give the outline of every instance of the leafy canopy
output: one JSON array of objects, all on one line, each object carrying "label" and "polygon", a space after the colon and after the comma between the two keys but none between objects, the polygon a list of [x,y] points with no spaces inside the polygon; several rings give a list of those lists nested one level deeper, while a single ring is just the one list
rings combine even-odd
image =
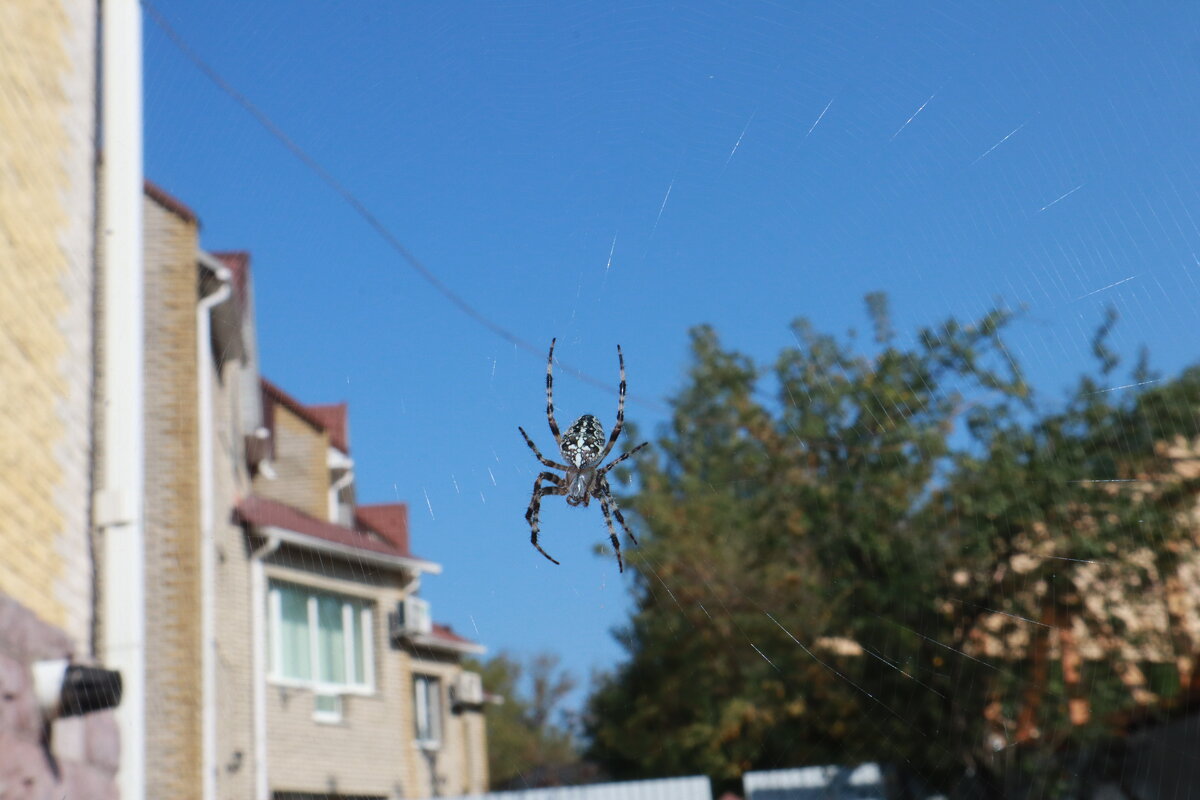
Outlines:
[{"label": "leafy canopy", "polygon": [[[1100,375],[1080,378],[1064,407],[1043,409],[1002,337],[1013,315],[999,308],[970,323],[951,318],[899,342],[883,295],[866,299],[875,335],[868,353],[853,340],[819,333],[803,319],[791,326],[795,341],[766,369],[723,347],[711,327],[692,330],[690,375],[650,453],[636,462],[637,493],[623,501],[640,516],[639,547],[627,558],[634,571],[635,612],[617,636],[627,649],[627,661],[598,685],[588,704],[589,755],[619,778],[704,773],[731,787],[749,769],[883,760],[940,786],[969,770],[998,786],[1042,759],[1016,754],[1087,739],[1116,711],[1133,703],[1128,677],[1139,656],[1121,643],[1128,600],[1170,580],[1195,542],[1187,517],[1199,485],[1179,474],[1162,444],[1196,437],[1200,369],[1153,385],[1143,356],[1131,387],[1110,392],[1118,359],[1105,343],[1116,316],[1107,316],[1093,343]],[[1050,638],[1069,653],[1082,641],[1103,651],[1087,665],[1087,680],[1047,668]],[[1146,642],[1144,652],[1195,653],[1176,614],[1162,643]],[[1079,725],[1068,719],[1068,706],[1082,696],[1097,705]]]}]

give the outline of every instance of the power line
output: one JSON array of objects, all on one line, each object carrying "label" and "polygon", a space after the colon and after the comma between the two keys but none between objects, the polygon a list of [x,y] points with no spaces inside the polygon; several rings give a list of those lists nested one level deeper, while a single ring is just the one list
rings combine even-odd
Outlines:
[{"label": "power line", "polygon": [[[340,197],[413,269],[428,283],[463,313],[499,337],[532,354],[540,356],[546,348],[532,344],[482,313],[451,288],[421,262],[359,197],[341,182],[292,138],[250,99],[231,84],[206,61],[170,24],[150,0],[140,0],[147,15],[179,51],[204,75],[255,119],[263,128]],[[559,370],[613,394],[618,393],[611,381],[604,381],[556,359]],[[628,400],[646,406],[662,409],[661,403],[628,393]]]}]

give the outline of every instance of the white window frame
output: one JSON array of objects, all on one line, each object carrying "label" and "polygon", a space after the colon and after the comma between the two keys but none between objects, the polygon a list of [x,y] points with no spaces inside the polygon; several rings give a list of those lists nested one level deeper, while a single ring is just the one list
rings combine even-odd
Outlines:
[{"label": "white window frame", "polygon": [[[374,652],[374,616],[369,599],[342,593],[330,591],[286,580],[270,579],[268,591],[268,626],[270,633],[270,668],[267,679],[275,685],[309,689],[321,695],[371,695],[375,693]],[[305,592],[308,627],[310,671],[316,671],[319,660],[318,614],[317,607],[319,595],[342,599],[342,628],[344,636],[344,673],[347,677],[346,683],[339,683],[281,675],[279,668],[282,661],[282,602],[280,588],[284,585]],[[361,637],[363,646],[363,682],[356,682],[356,637]],[[358,625],[354,622],[355,603],[359,604]],[[332,716],[325,712],[316,712],[313,718]]]},{"label": "white window frame", "polygon": [[[342,722],[343,718],[343,703],[341,694],[328,694],[319,692],[313,694],[314,707],[313,714],[313,720],[317,722],[329,724],[337,724]],[[331,698],[334,702],[335,706],[334,710],[323,710],[318,708],[317,704],[320,698]]]},{"label": "white window frame", "polygon": [[[413,677],[414,697],[414,736],[416,747],[427,750],[436,750],[441,748],[444,735],[444,706],[442,685],[443,681],[439,675],[415,673]],[[419,731],[421,727],[420,722],[424,716],[427,723],[432,719],[434,725],[425,727],[431,727],[434,734],[434,738],[421,738]],[[430,684],[436,688],[436,715],[431,718],[428,704]]]}]

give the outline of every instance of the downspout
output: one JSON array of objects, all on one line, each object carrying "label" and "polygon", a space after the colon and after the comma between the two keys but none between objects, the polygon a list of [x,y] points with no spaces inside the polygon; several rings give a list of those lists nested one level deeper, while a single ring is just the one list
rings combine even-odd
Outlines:
[{"label": "downspout", "polygon": [[340,509],[339,496],[340,492],[353,481],[354,477],[353,467],[346,469],[345,473],[336,481],[331,486],[329,492],[329,520],[337,524],[342,524],[339,520],[339,513]]},{"label": "downspout", "polygon": [[408,595],[419,591],[421,582],[421,571],[417,569],[412,571],[409,578],[400,589],[402,597],[407,597]]},{"label": "downspout", "polygon": [[143,249],[142,98],[142,13],[137,0],[104,0],[101,4],[102,87],[101,110],[105,160],[102,195],[104,265],[103,306],[103,368],[104,483],[94,499],[95,523],[101,532],[104,557],[103,652],[106,665],[122,674],[124,698],[115,711],[122,751],[116,778],[121,800],[145,800],[146,782],[145,534],[144,527],[145,449],[144,369],[145,325]]},{"label": "downspout", "polygon": [[211,312],[213,308],[229,299],[232,293],[230,270],[202,256],[201,265],[210,270],[221,283],[218,289],[198,302],[196,323],[198,355],[198,405],[200,525],[201,609],[202,732],[202,800],[216,800],[217,754],[216,718],[215,562],[214,501],[213,477],[214,467],[212,376],[215,367],[212,356],[211,333]]},{"label": "downspout", "polygon": [[264,621],[266,602],[266,588],[263,561],[278,549],[281,543],[277,536],[269,536],[266,542],[250,554],[252,603],[253,669],[254,728],[255,800],[270,800],[268,765],[267,761],[266,686],[266,633]]}]

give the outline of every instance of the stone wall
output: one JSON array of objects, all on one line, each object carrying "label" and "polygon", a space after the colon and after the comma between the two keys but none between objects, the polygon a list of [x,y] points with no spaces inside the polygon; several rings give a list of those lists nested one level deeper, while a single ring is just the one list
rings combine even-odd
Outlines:
[{"label": "stone wall", "polygon": [[93,800],[116,800],[118,794],[115,779],[119,758],[118,730],[111,710],[55,722],[46,737],[33,689],[31,667],[35,661],[71,656],[74,649],[66,633],[41,621],[29,610],[6,595],[0,594],[0,800],[58,800],[63,797]]}]

